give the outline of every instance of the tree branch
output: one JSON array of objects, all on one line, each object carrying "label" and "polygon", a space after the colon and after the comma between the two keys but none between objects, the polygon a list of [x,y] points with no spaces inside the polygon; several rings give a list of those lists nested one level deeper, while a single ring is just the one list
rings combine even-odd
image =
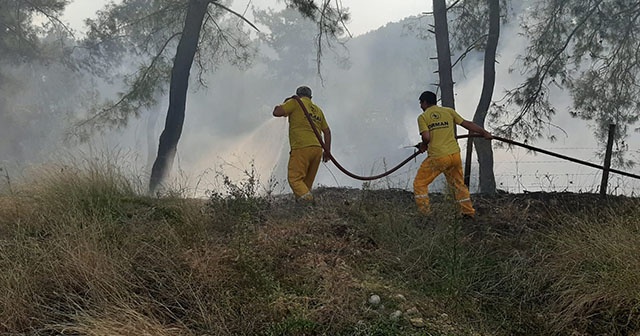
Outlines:
[{"label": "tree branch", "polygon": [[15,28],[8,25],[3,22],[0,22],[0,24],[1,24],[14,34],[20,40],[21,40],[29,45],[33,50],[37,50],[37,46],[31,41],[26,38],[15,29]]},{"label": "tree branch", "polygon": [[146,67],[141,75],[136,80],[132,86],[132,89],[124,95],[114,104],[103,110],[91,117],[87,119],[76,124],[76,127],[82,127],[89,124],[99,118],[108,114],[129,99],[134,94],[136,85],[144,80],[145,80],[151,70],[155,65],[157,61],[162,55],[164,51],[168,45],[173,39],[182,34],[182,32],[177,32],[167,39],[161,48],[158,52],[154,57],[148,67]]},{"label": "tree branch", "polygon": [[227,11],[238,17],[255,29],[255,30],[259,32],[260,31],[252,22],[247,19],[242,15],[227,7],[219,3],[218,1],[214,0],[210,0],[209,3],[221,8],[222,8]]},{"label": "tree branch", "polygon": [[467,48],[456,60],[452,65],[451,67],[453,68],[457,65],[456,64],[463,60],[472,50],[476,48],[478,43],[482,40],[488,37],[488,34],[484,34],[484,35],[480,37],[476,40],[470,45]]},{"label": "tree branch", "polygon": [[31,1],[29,0],[23,0],[24,2],[28,4],[37,11],[44,15],[46,17],[52,22],[53,22],[57,23],[63,27],[63,29],[67,31],[71,36],[75,38],[75,35],[74,35],[72,30],[64,23],[55,16],[50,14],[45,10]]},{"label": "tree branch", "polygon": [[[448,11],[457,6],[457,4],[461,2],[463,0],[457,0],[445,9]],[[433,12],[422,12],[422,14],[427,15],[432,15],[435,13]]]},{"label": "tree branch", "polygon": [[[585,16],[581,20],[568,35],[561,47],[538,68],[533,78],[537,78],[536,87],[532,94],[528,96],[522,109],[522,113],[520,117],[528,112],[533,106],[543,88],[547,76],[551,67],[563,52],[565,52],[576,33],[587,21],[587,19],[591,17],[598,7],[604,0],[599,0],[597,4],[592,8],[590,12]],[[522,84],[516,91],[526,87],[526,84]],[[515,121],[509,125],[514,126]],[[518,122],[520,118],[515,118]]]}]

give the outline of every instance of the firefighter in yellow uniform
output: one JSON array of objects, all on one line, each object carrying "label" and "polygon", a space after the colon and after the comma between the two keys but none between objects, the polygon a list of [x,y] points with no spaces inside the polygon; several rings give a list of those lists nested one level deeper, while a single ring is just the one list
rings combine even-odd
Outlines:
[{"label": "firefighter in yellow uniform", "polygon": [[302,108],[296,99],[287,98],[284,103],[276,106],[273,111],[273,117],[288,117],[289,127],[289,133],[290,153],[288,165],[288,182],[297,200],[306,201],[314,201],[311,192],[312,186],[322,159],[325,163],[330,159],[331,139],[331,132],[321,108],[312,102],[312,93],[310,87],[302,86],[296,89],[296,94],[304,104],[317,130],[322,132],[323,141],[327,150],[324,151],[307,118]]},{"label": "firefighter in yellow uniform", "polygon": [[438,106],[436,94],[426,90],[419,97],[420,105],[423,112],[418,118],[418,125],[422,140],[419,148],[420,152],[428,151],[428,156],[422,163],[416,175],[414,182],[414,191],[415,201],[420,212],[426,215],[430,214],[430,204],[428,194],[428,186],[440,173],[444,174],[463,215],[473,218],[475,213],[468,188],[464,183],[460,148],[455,137],[455,128],[457,124],[472,132],[480,134],[486,139],[492,139],[491,133],[474,123],[463,119],[454,109]]}]

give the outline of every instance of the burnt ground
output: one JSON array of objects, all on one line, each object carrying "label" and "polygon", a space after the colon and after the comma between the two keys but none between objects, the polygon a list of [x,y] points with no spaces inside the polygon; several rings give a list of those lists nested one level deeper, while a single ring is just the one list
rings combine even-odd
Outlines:
[{"label": "burnt ground", "polygon": [[[552,192],[528,192],[516,194],[500,192],[495,195],[472,194],[472,199],[477,212],[476,223],[489,225],[497,229],[512,230],[520,230],[524,226],[533,229],[543,226],[551,225],[550,218],[558,214],[589,214],[595,216],[613,210],[619,212],[634,211],[640,203],[640,198],[621,196],[604,196],[592,193]],[[355,202],[381,202],[388,205],[406,208],[408,212],[416,211],[412,192],[400,189],[365,190],[361,189],[322,187],[313,191],[320,206],[345,205]],[[446,200],[444,194],[430,194],[432,210],[442,207],[446,207],[451,200]]]}]

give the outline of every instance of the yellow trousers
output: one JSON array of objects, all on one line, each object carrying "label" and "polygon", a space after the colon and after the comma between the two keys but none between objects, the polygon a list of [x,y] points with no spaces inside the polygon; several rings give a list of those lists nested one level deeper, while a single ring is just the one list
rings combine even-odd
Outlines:
[{"label": "yellow trousers", "polygon": [[313,146],[291,150],[288,165],[288,182],[297,199],[314,200],[311,191],[312,185],[316,176],[322,157],[323,151],[321,147]]},{"label": "yellow trousers", "polygon": [[426,215],[430,214],[430,203],[428,193],[428,187],[439,174],[444,173],[446,179],[463,214],[472,216],[476,215],[473,207],[468,188],[464,183],[461,157],[459,152],[453,154],[436,158],[428,157],[423,161],[416,175],[414,182],[414,191],[415,201],[420,212]]}]

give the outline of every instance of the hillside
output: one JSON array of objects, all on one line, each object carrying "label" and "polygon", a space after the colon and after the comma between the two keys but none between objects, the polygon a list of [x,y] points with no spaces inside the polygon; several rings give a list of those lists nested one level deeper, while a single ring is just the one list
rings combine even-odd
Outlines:
[{"label": "hillside", "polygon": [[250,184],[228,185],[231,197],[215,194],[208,200],[186,199],[178,195],[156,198],[140,196],[128,180],[107,174],[64,171],[12,189],[0,196],[0,334],[12,335],[462,335],[637,335],[640,329],[640,199],[614,196],[604,199],[592,194],[550,193],[504,194],[493,197],[473,196],[479,214],[477,222],[466,222],[454,214],[453,203],[441,195],[433,195],[434,215],[426,219],[416,213],[411,193],[401,190],[317,189],[317,204],[310,207],[298,206],[287,197],[257,197]]}]

